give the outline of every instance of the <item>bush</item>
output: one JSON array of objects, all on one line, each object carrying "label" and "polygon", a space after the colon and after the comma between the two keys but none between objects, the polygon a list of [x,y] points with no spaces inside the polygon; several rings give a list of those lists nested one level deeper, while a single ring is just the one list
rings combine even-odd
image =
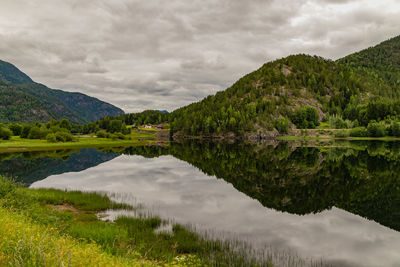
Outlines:
[{"label": "bush", "polygon": [[314,107],[310,106],[304,106],[304,107],[297,109],[291,118],[292,121],[298,128],[303,129],[310,129],[314,128],[319,125],[319,116],[317,111]]},{"label": "bush", "polygon": [[287,118],[281,117],[275,121],[275,128],[280,132],[278,133],[284,134],[282,133],[287,134],[289,129],[289,120]]},{"label": "bush", "polygon": [[350,136],[353,137],[367,137],[368,135],[367,128],[363,127],[357,127],[350,130]]},{"label": "bush", "polygon": [[28,139],[45,139],[48,134],[49,134],[49,130],[46,128],[39,127],[37,126],[32,126],[30,130],[28,135]]},{"label": "bush", "polygon": [[352,121],[347,119],[345,120],[339,115],[333,114],[335,115],[329,116],[329,124],[330,128],[335,129],[350,129],[358,126],[358,121]]},{"label": "bush", "polygon": [[23,126],[19,124],[15,123],[11,124],[9,124],[8,127],[13,133],[14,136],[20,136],[22,132]]},{"label": "bush", "polygon": [[52,126],[49,128],[49,132],[50,131],[53,133],[59,132],[63,132],[70,133],[70,131],[69,130],[65,128],[61,128],[60,126]]},{"label": "bush", "polygon": [[69,142],[73,140],[73,136],[69,133],[65,132],[61,131],[63,132],[59,132],[55,133],[56,140],[59,142]]},{"label": "bush", "polygon": [[334,136],[340,138],[344,138],[349,136],[349,131],[347,130],[338,130],[334,132]]},{"label": "bush", "polygon": [[51,143],[56,143],[57,141],[57,139],[54,133],[50,133],[46,136],[46,140]]},{"label": "bush", "polygon": [[345,122],[342,118],[341,116],[335,114],[331,116],[329,116],[329,125],[331,129],[342,129],[347,128],[347,124]]},{"label": "bush", "polygon": [[110,138],[114,139],[112,140],[116,140],[118,139],[123,140],[127,139],[126,136],[121,133],[114,133],[116,134],[111,134]]},{"label": "bush", "polygon": [[106,131],[102,130],[101,130],[97,132],[96,135],[98,138],[106,138],[107,136],[107,135]]},{"label": "bush", "polygon": [[12,131],[9,129],[5,127],[0,127],[0,139],[4,140],[8,140],[10,139],[12,135]]},{"label": "bush", "polygon": [[398,122],[392,122],[392,123],[389,129],[389,135],[397,137],[400,137],[400,123]]},{"label": "bush", "polygon": [[23,138],[28,138],[29,133],[32,127],[31,125],[27,125],[27,124],[23,126],[22,129],[20,137]]},{"label": "bush", "polygon": [[367,132],[369,137],[382,137],[386,135],[386,128],[384,124],[383,123],[379,123],[374,121],[372,121],[368,124],[367,128]]}]

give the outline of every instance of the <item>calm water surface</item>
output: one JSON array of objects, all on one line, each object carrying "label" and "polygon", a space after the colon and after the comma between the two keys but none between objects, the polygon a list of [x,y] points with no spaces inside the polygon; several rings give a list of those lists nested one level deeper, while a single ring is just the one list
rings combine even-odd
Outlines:
[{"label": "calm water surface", "polygon": [[118,201],[134,204],[142,204],[153,213],[165,218],[171,218],[177,222],[195,225],[198,230],[211,230],[221,238],[236,238],[247,241],[257,248],[270,247],[275,250],[288,251],[308,261],[321,261],[334,266],[400,266],[400,143],[335,143],[328,146],[281,143],[264,145],[191,143],[161,146],[106,150],[84,149],[80,151],[63,151],[47,153],[28,153],[0,155],[0,173],[17,176],[24,182],[34,188],[47,187],[63,189],[106,192]]}]

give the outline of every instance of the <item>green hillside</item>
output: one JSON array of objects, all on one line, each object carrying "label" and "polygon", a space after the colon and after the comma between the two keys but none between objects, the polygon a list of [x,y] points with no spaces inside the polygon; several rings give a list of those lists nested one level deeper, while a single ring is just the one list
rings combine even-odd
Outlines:
[{"label": "green hillside", "polygon": [[122,110],[110,104],[80,93],[74,93],[51,89],[44,85],[33,82],[29,77],[13,65],[4,61],[0,61],[0,95],[4,97],[0,97],[0,122],[32,122],[36,121],[45,122],[54,119],[66,118],[74,123],[86,123],[94,121],[106,116],[117,116],[124,113]]},{"label": "green hillside", "polygon": [[399,120],[400,110],[400,91],[396,84],[400,84],[400,73],[398,69],[400,65],[400,38],[394,38],[376,47],[365,50],[335,62],[315,56],[301,55],[295,55],[264,64],[261,68],[243,77],[229,88],[201,101],[176,110],[171,115],[171,134],[176,135],[194,135],[211,136],[233,134],[237,136],[250,135],[264,136],[290,133],[294,128],[316,128],[322,120],[328,120],[333,116],[342,120],[348,120],[349,124],[367,126],[369,122],[373,120],[380,121],[388,118]]},{"label": "green hillside", "polygon": [[347,56],[337,62],[350,66],[359,73],[368,75],[374,78],[379,84],[387,84],[393,88],[393,94],[397,97],[399,97],[400,91],[398,90],[400,86],[400,36],[399,36],[381,43],[378,45]]},{"label": "green hillside", "polygon": [[53,116],[48,108],[37,98],[22,92],[8,89],[1,89],[0,85],[0,122],[8,122],[21,121],[28,122],[36,120],[39,121],[46,121],[51,120]]},{"label": "green hillside", "polygon": [[357,75],[350,68],[322,58],[303,55],[296,55],[265,64],[256,71],[245,76],[228,89],[208,97],[202,101],[174,111],[171,116],[172,128],[173,133],[180,132],[193,135],[202,134],[216,134],[230,132],[241,135],[249,131],[264,130],[271,131],[276,127],[275,123],[280,117],[282,122],[286,120],[291,124],[291,118],[297,109],[306,106],[313,106],[318,114],[319,121],[328,113],[342,113],[350,102],[351,96],[360,96],[364,92],[371,90],[371,82],[363,76]]}]

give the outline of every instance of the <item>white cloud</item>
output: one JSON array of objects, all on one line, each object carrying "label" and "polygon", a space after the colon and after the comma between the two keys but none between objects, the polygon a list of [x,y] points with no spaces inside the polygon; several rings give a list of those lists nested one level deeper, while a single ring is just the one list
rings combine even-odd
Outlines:
[{"label": "white cloud", "polygon": [[117,105],[129,112],[152,108],[172,110],[229,86],[243,75],[254,70],[267,61],[297,53],[315,54],[334,59],[375,44],[388,38],[398,35],[399,15],[400,7],[395,0],[384,1],[308,0],[295,1],[285,0],[251,1],[231,0],[173,1],[151,0],[147,1],[131,0],[100,1],[56,0],[28,1],[16,0],[3,0],[0,12],[0,58],[15,64],[35,80],[51,87],[86,93]]}]

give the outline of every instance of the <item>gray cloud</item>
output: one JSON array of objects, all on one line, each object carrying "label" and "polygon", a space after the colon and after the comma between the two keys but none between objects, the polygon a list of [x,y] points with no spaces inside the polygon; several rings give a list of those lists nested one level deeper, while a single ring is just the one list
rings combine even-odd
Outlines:
[{"label": "gray cloud", "polygon": [[255,0],[251,1],[229,0],[201,0],[192,1],[174,0],[166,2],[161,0],[140,1],[136,0],[95,1],[61,0],[24,1],[19,0],[3,0],[0,12],[0,58],[15,64],[35,80],[51,87],[72,91],[80,91],[117,105],[130,112],[153,108],[171,110],[201,99],[207,95],[226,88],[242,76],[256,69],[265,62],[296,53],[315,54],[334,59],[370,46],[398,34],[399,16],[400,7],[395,0],[382,1],[362,0],[357,1],[335,0],[302,0],[298,1],[282,0]]}]

